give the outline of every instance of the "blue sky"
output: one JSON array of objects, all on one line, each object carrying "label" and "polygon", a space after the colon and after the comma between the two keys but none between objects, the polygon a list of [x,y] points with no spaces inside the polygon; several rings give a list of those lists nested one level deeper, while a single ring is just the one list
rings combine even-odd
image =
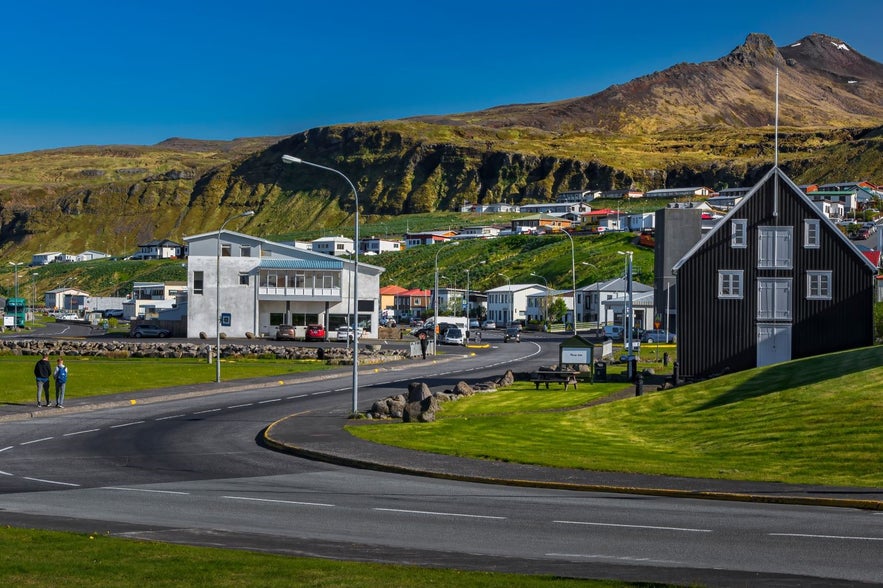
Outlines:
[{"label": "blue sky", "polygon": [[79,145],[156,143],[170,137],[218,139],[266,135],[289,135],[317,126],[469,111],[505,104],[550,101],[587,95],[681,62],[706,62],[727,54],[753,32],[769,34],[780,47],[815,32],[836,36],[867,57],[883,62],[883,43],[875,31],[883,21],[882,0],[743,0],[739,2],[527,0],[323,2],[252,0],[247,2],[188,0],[45,1],[12,3],[4,7],[0,85],[0,154]]}]

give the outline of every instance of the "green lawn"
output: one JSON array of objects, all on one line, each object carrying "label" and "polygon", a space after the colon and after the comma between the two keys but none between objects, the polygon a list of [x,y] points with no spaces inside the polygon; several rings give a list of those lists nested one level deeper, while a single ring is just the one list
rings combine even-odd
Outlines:
[{"label": "green lawn", "polygon": [[458,588],[462,586],[490,587],[597,586],[629,586],[625,583],[570,580],[546,576],[529,576],[348,562],[292,557],[233,550],[185,546],[114,538],[95,533],[89,535],[4,528],[0,530],[0,542],[3,546],[3,559],[0,565],[0,581],[3,585],[32,588],[81,588],[140,586],[154,588],[187,586],[234,587],[287,587],[298,586],[325,587],[399,587],[426,586]]},{"label": "green lawn", "polygon": [[[207,363],[205,359],[145,358],[122,358],[116,359],[79,356],[65,356],[65,363],[70,371],[66,391],[66,398],[89,397],[154,388],[214,382],[216,377],[216,365]],[[221,363],[223,381],[270,376],[284,377],[291,374],[332,369],[326,363],[315,360],[250,359],[224,359]],[[8,403],[32,403],[37,398],[33,368],[39,356],[0,356],[0,370],[4,374],[2,386],[2,401]],[[56,356],[50,356],[50,361],[54,368]]]},{"label": "green lawn", "polygon": [[[437,422],[349,427],[352,434],[376,442],[447,454],[554,466],[696,477],[880,487],[883,481],[883,347],[872,347],[742,372],[670,390],[591,407],[549,412],[570,403],[579,404],[594,387],[581,384],[578,395],[559,389],[534,391],[531,384],[517,383],[509,389],[442,405]],[[595,385],[600,394],[609,392],[609,385]]]}]

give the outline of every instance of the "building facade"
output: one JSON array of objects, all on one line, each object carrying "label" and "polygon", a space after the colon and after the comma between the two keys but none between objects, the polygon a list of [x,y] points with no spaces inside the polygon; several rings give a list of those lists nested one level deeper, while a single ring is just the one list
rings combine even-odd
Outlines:
[{"label": "building facade", "polygon": [[[210,337],[217,336],[218,298],[220,284],[220,312],[225,323],[220,331],[231,337],[244,337],[247,332],[272,338],[279,324],[323,324],[329,332],[349,323],[354,310],[353,285],[355,262],[294,247],[231,231],[221,231],[186,237],[189,246],[188,271],[189,309],[187,320],[188,337],[198,337],[201,332]],[[357,322],[367,331],[365,336],[376,337],[380,310],[379,281],[383,268],[359,262],[358,268]],[[219,241],[221,253],[218,257]]]}]

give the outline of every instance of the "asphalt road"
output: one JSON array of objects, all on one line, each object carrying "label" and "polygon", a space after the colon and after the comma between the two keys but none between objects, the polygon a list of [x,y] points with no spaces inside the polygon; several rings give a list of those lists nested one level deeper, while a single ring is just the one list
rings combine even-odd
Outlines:
[{"label": "asphalt road", "polygon": [[[712,585],[822,585],[882,583],[883,513],[845,509],[738,503],[482,485],[350,469],[296,458],[264,449],[256,441],[265,426],[289,414],[348,413],[351,405],[350,379],[345,374],[334,378],[157,403],[58,415],[0,424],[0,524],[110,533],[130,537],[349,559],[479,569]],[[554,338],[527,335],[523,344],[504,344],[444,362],[418,361],[360,371],[360,406],[406,388],[408,382],[421,378],[434,387],[500,375],[507,364],[521,370],[553,361],[557,349]]]}]

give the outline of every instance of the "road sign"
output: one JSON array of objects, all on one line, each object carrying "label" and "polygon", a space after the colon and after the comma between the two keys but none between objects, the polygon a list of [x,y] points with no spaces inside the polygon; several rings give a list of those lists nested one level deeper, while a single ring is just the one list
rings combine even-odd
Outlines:
[{"label": "road sign", "polygon": [[232,323],[232,317],[231,313],[221,313],[221,317],[220,320],[221,326],[226,327],[230,327]]}]

